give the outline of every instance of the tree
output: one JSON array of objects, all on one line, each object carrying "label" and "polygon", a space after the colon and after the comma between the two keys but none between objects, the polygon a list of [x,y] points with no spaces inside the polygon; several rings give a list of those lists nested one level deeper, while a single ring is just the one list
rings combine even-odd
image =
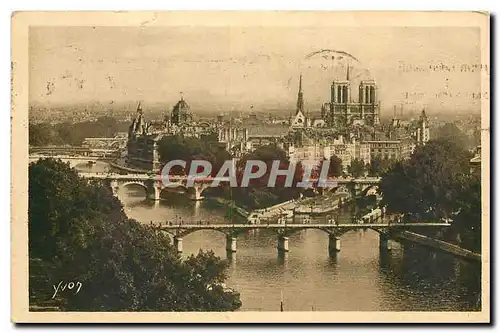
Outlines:
[{"label": "tree", "polygon": [[212,175],[215,176],[225,161],[231,159],[230,154],[223,148],[213,141],[200,139],[193,137],[185,137],[181,135],[175,135],[171,136],[165,136],[158,142],[158,149],[160,160],[163,164],[173,160],[181,160],[186,161],[186,167],[183,171],[180,167],[172,169],[172,174],[187,174],[192,160],[204,160],[210,162],[212,166]]},{"label": "tree", "polygon": [[469,149],[472,143],[472,138],[469,138],[468,135],[461,130],[453,123],[447,123],[442,126],[436,131],[436,138],[453,142],[459,147],[465,150]]},{"label": "tree", "polygon": [[48,124],[29,124],[29,144],[32,146],[45,146],[51,143],[52,139],[52,127]]},{"label": "tree", "polygon": [[409,160],[397,163],[383,176],[379,187],[383,197],[383,201],[390,211],[407,213],[422,219],[428,218],[433,219],[449,217],[453,211],[453,207],[458,195],[460,188],[457,184],[457,180],[467,174],[469,170],[468,164],[470,156],[466,151],[458,147],[455,143],[445,140],[432,140],[422,147],[417,147],[414,153]]},{"label": "tree", "polygon": [[57,304],[61,309],[71,311],[226,311],[235,309],[240,305],[236,296],[225,292],[219,285],[226,279],[225,268],[227,264],[211,252],[202,252],[185,260],[181,258],[167,236],[156,228],[144,225],[127,218],[119,201],[112,194],[110,190],[99,183],[89,183],[79,177],[75,170],[62,162],[51,159],[43,159],[29,165],[29,215],[30,299],[30,305],[35,305],[51,299],[54,293],[53,285],[73,281],[82,283],[80,293],[60,290],[57,295]]},{"label": "tree", "polygon": [[350,166],[348,167],[348,171],[352,176],[356,178],[361,177],[364,173],[366,168],[365,165],[364,161],[356,158],[352,160]]},{"label": "tree", "polygon": [[78,146],[82,144],[85,138],[90,137],[112,137],[119,131],[125,129],[119,126],[125,123],[118,124],[115,118],[109,117],[101,117],[94,121],[87,121],[75,123],[65,122],[53,125],[48,123],[34,124],[30,124],[29,127],[30,145],[37,146],[44,146],[49,144],[60,145],[67,145]]},{"label": "tree", "polygon": [[460,237],[461,243],[460,245],[473,251],[481,253],[481,227],[482,223],[481,214],[481,180],[479,175],[468,175],[459,179],[459,185],[460,189],[455,204],[454,209],[456,213],[453,217],[453,229]]},{"label": "tree", "polygon": [[328,176],[333,177],[340,177],[342,174],[343,169],[342,168],[342,160],[338,157],[336,155],[332,155],[330,158],[330,162],[328,172]]},{"label": "tree", "polygon": [[374,176],[379,177],[388,172],[390,169],[395,163],[395,161],[387,158],[382,158],[378,156],[377,156],[372,159],[370,164],[368,167],[368,172],[370,176]]},{"label": "tree", "polygon": [[255,179],[251,179],[248,187],[244,188],[240,187],[231,189],[231,197],[239,204],[251,209],[267,207],[285,201],[298,197],[302,190],[295,185],[302,180],[304,172],[304,167],[300,162],[295,165],[295,170],[291,188],[285,186],[286,176],[277,176],[275,187],[268,187],[268,183],[272,165],[274,161],[280,161],[279,169],[286,169],[290,167],[290,162],[285,151],[276,145],[272,144],[259,147],[254,151],[247,154],[241,158],[237,165],[237,173],[238,183],[240,184],[247,161],[252,160],[256,160],[264,162],[267,167],[266,172],[262,177]]}]

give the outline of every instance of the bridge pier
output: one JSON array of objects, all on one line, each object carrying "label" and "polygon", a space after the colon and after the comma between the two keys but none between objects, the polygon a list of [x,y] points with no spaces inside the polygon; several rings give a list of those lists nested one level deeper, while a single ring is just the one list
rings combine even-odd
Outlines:
[{"label": "bridge pier", "polygon": [[161,191],[157,186],[151,185],[147,187],[147,199],[149,200],[153,200],[157,201],[160,200],[160,193]]},{"label": "bridge pier", "polygon": [[192,189],[193,190],[188,190],[188,197],[190,200],[199,201],[204,199],[205,198],[201,195],[202,191],[206,188],[203,185],[195,184]]},{"label": "bridge pier", "polygon": [[389,242],[389,235],[385,233],[379,233],[379,247],[380,251],[391,251],[392,248],[390,243]]},{"label": "bridge pier", "polygon": [[112,194],[116,197],[118,197],[119,189],[119,185],[117,181],[115,180],[111,180],[109,185],[112,191]]},{"label": "bridge pier", "polygon": [[192,193],[188,195],[188,198],[191,200],[195,201],[199,201],[203,199],[204,198],[197,193]]},{"label": "bridge pier", "polygon": [[154,203],[154,209],[158,209],[160,206],[160,201],[159,200],[155,200]]},{"label": "bridge pier", "polygon": [[278,244],[277,249],[278,247],[278,252],[284,253],[289,252],[289,238],[285,236],[278,236]]},{"label": "bridge pier", "polygon": [[331,256],[335,256],[339,251],[340,253],[340,238],[336,237],[332,234],[330,234],[329,237],[329,246],[328,248],[330,257]]},{"label": "bridge pier", "polygon": [[226,250],[228,253],[232,253],[236,252],[236,237],[231,236],[227,236],[226,239]]},{"label": "bridge pier", "polygon": [[183,239],[180,237],[174,237],[174,245],[177,250],[178,253],[182,253],[183,251],[183,242],[182,244]]}]

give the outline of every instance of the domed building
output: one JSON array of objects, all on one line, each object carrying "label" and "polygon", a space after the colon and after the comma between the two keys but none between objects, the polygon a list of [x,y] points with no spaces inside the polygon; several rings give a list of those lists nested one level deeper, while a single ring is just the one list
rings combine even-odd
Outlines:
[{"label": "domed building", "polygon": [[181,125],[187,122],[193,121],[192,120],[192,116],[190,108],[186,101],[185,102],[182,96],[181,98],[173,108],[171,118],[171,123],[175,125]]}]

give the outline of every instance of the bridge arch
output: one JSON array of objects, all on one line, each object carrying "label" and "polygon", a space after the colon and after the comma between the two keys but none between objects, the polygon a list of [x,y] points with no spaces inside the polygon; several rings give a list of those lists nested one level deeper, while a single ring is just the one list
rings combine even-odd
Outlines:
[{"label": "bridge arch", "polygon": [[172,183],[165,187],[162,187],[160,191],[160,196],[164,191],[167,192],[170,190],[170,192],[177,192],[182,191],[183,194],[187,195],[189,199],[195,200],[199,200],[203,198],[203,192],[211,187],[207,184],[199,184],[195,183],[195,185],[187,187],[182,181],[177,183]]},{"label": "bridge arch", "polygon": [[199,191],[199,195],[202,197],[208,196],[216,194],[220,191],[220,188],[218,187],[212,187],[208,185],[204,185],[200,187]]},{"label": "bridge arch", "polygon": [[122,191],[133,186],[135,186],[140,187],[144,189],[144,195],[147,199],[148,194],[148,190],[149,190],[145,183],[138,181],[126,181],[128,182],[120,183],[118,186],[118,193],[122,193]]},{"label": "bridge arch", "polygon": [[351,192],[349,188],[345,185],[341,185],[336,188],[335,187],[334,193],[340,193],[338,194],[344,193],[348,195],[349,196],[351,196]]},{"label": "bridge arch", "polygon": [[198,122],[198,126],[205,128],[207,128],[211,126],[210,123],[206,122],[207,121],[203,121],[199,123]]},{"label": "bridge arch", "polygon": [[305,197],[313,197],[317,195],[317,189],[313,187],[304,188],[304,189],[302,193]]},{"label": "bridge arch", "polygon": [[377,185],[369,185],[369,186],[365,188],[362,192],[363,197],[364,196],[368,196],[373,195],[378,196],[379,194],[379,186]]},{"label": "bridge arch", "polygon": [[143,182],[137,181],[128,181],[119,185],[121,189],[131,185],[137,185],[143,188],[147,191],[148,188],[147,187]]},{"label": "bridge arch", "polygon": [[282,228],[284,229],[273,229],[275,230],[277,235],[289,236],[305,230],[320,230],[327,234],[328,235],[336,235],[336,234],[333,228],[331,229],[323,227],[310,227],[298,228],[288,229],[284,227]]},{"label": "bridge arch", "polygon": [[174,193],[180,191],[184,192],[182,193],[187,193],[188,189],[185,185],[179,182],[180,183],[172,183],[167,186],[165,186],[161,187],[160,192],[160,196],[166,192],[169,193]]},{"label": "bridge arch", "polygon": [[110,143],[109,146],[110,148],[115,149],[119,149],[120,147],[120,142],[118,141],[114,141]]}]

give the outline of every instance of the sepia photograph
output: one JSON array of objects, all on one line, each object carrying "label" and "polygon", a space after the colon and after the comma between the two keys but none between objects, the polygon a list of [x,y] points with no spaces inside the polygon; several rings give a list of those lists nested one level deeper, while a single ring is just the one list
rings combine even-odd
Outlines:
[{"label": "sepia photograph", "polygon": [[19,12],[12,14],[12,173],[11,177],[12,315],[13,322],[297,322],[350,323],[370,322],[489,323],[490,317],[490,15],[484,12],[205,12]]}]

